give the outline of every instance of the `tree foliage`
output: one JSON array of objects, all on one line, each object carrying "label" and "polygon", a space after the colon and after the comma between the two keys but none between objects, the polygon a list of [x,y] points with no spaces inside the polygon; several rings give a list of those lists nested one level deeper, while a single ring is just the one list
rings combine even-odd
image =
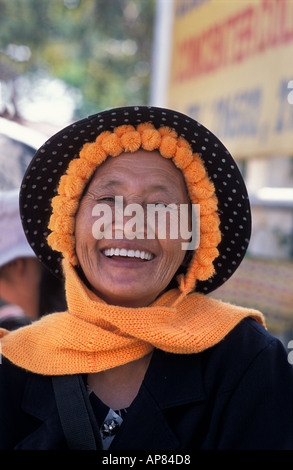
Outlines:
[{"label": "tree foliage", "polygon": [[[155,0],[0,0],[0,79],[3,89],[10,89],[10,100],[17,111],[20,93],[33,92],[35,82],[42,77],[53,77],[63,81],[69,91],[79,90],[81,100],[76,100],[75,109],[75,117],[83,116],[107,107],[148,103],[150,78]],[[18,77],[25,77],[29,86],[26,91]]]}]

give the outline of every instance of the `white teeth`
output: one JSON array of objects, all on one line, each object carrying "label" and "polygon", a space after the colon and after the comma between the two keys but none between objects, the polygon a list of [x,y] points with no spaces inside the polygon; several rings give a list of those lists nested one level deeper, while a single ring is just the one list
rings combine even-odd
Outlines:
[{"label": "white teeth", "polygon": [[116,248],[108,248],[110,249],[103,250],[104,255],[108,257],[116,256],[129,257],[134,258],[132,257],[143,259],[150,260],[154,257],[151,253],[143,251],[137,250],[129,250]]}]

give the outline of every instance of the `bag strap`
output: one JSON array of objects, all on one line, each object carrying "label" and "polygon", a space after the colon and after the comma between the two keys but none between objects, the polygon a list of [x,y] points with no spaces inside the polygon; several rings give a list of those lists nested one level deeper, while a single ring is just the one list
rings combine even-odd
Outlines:
[{"label": "bag strap", "polygon": [[83,380],[81,375],[66,375],[64,376],[56,376],[52,377],[53,387],[60,419],[64,433],[69,449],[76,450],[96,450],[102,448],[100,435],[94,414],[92,410]]}]

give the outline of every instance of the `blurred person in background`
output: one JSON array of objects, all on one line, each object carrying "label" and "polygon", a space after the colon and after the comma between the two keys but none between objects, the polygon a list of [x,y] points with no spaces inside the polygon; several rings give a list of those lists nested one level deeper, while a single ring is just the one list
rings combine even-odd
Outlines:
[{"label": "blurred person in background", "polygon": [[39,261],[28,243],[22,228],[19,211],[19,190],[0,191],[0,298],[4,304],[0,310],[0,327],[11,330],[28,324],[46,314],[56,311],[64,310],[66,306],[63,283],[50,273]]}]

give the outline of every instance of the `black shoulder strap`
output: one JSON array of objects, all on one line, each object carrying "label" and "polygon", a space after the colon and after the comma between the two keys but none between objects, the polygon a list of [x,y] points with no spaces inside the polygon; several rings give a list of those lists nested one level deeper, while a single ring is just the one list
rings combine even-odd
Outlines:
[{"label": "black shoulder strap", "polygon": [[66,375],[64,376],[56,376],[52,377],[53,387],[61,423],[69,449],[80,450],[94,450],[102,448],[100,434],[81,375]]}]

